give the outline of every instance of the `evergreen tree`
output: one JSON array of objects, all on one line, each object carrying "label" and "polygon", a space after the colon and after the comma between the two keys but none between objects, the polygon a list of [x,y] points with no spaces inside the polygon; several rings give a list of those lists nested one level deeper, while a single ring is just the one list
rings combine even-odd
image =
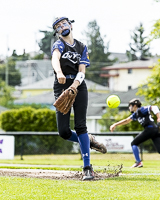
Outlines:
[{"label": "evergreen tree", "polygon": [[8,69],[8,85],[13,86],[20,85],[21,83],[21,75],[19,71],[15,68],[15,60],[12,56],[10,57],[6,60],[6,63],[0,64],[0,80],[1,78],[4,82],[6,79],[6,66]]},{"label": "evergreen tree", "polygon": [[87,40],[87,47],[88,49],[91,66],[88,68],[87,69],[86,74],[86,78],[93,81],[103,85],[106,85],[107,83],[107,79],[105,78],[100,77],[100,75],[102,72],[101,68],[105,66],[108,66],[113,64],[117,59],[112,60],[108,58],[110,54],[108,50],[109,50],[109,43],[108,41],[106,46],[104,43],[104,39],[101,35],[100,30],[100,28],[97,23],[96,20],[95,20],[88,23],[88,31],[85,31],[85,33]]},{"label": "evergreen tree", "polygon": [[40,40],[39,44],[40,50],[42,50],[50,59],[51,57],[51,47],[54,41],[56,41],[56,39],[57,38],[53,37],[53,33],[55,33],[53,31],[49,32],[51,31],[39,31],[43,33],[44,33],[44,37]]},{"label": "evergreen tree", "polygon": [[140,23],[139,27],[136,27],[131,36],[131,38],[132,42],[129,44],[130,50],[128,51],[126,51],[126,55],[127,55],[130,61],[139,60],[137,59],[141,60],[145,60],[148,58],[146,57],[151,57],[151,53],[149,52],[150,48],[146,41],[146,37],[143,36],[144,32],[145,31],[142,23]]}]

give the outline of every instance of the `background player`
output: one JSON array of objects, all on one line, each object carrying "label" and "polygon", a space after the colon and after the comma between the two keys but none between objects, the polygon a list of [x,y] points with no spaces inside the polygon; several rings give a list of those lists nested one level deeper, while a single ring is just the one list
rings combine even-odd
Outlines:
[{"label": "background player", "polygon": [[94,173],[92,167],[90,163],[90,147],[106,154],[106,149],[104,145],[98,143],[92,135],[88,135],[87,131],[86,122],[86,115],[88,103],[88,93],[86,84],[84,80],[86,67],[90,65],[88,53],[87,48],[84,44],[77,40],[73,38],[72,31],[72,21],[65,17],[60,17],[55,20],[53,24],[53,28],[55,31],[55,35],[57,35],[59,39],[53,44],[52,51],[52,65],[55,73],[54,92],[55,100],[59,97],[62,91],[70,87],[70,86],[76,88],[78,91],[73,107],[74,112],[75,132],[70,129],[70,111],[65,115],[58,111],[56,111],[57,123],[59,134],[63,139],[79,143],[83,160],[84,166],[83,170],[84,172],[83,180],[89,180],[94,178]]},{"label": "background player", "polygon": [[110,126],[110,131],[112,131],[113,132],[116,127],[116,126],[123,125],[130,123],[133,119],[133,121],[137,121],[144,127],[144,131],[143,131],[138,135],[137,135],[131,143],[132,148],[133,152],[136,162],[131,168],[138,167],[143,167],[142,161],[140,159],[138,145],[145,141],[151,138],[159,154],[160,152],[160,133],[158,133],[158,128],[153,119],[151,115],[151,110],[157,117],[157,122],[160,122],[160,112],[157,106],[153,106],[149,105],[150,106],[141,107],[141,103],[139,99],[135,98],[136,99],[132,99],[129,103],[129,109],[132,114],[132,115],[125,119],[115,123],[114,124]]}]

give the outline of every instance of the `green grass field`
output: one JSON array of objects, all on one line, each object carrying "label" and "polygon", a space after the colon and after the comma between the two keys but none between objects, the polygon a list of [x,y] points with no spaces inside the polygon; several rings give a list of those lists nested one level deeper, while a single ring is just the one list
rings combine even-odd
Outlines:
[{"label": "green grass field", "polygon": [[[95,170],[100,167],[113,166],[123,164],[122,174],[121,176],[98,181],[90,181],[84,182],[80,180],[79,181],[67,180],[56,180],[33,178],[4,177],[0,177],[0,200],[10,200],[14,199],[19,200],[33,200],[49,200],[53,199],[68,200],[91,200],[89,199],[102,200],[104,199],[109,200],[117,200],[121,199],[126,200],[138,199],[149,200],[160,200],[160,154],[143,154],[143,160],[144,168],[139,168],[131,169],[130,167],[134,162],[134,158],[132,154],[96,154],[91,154],[91,162],[93,165]],[[1,167],[2,167],[8,164],[30,164],[29,168],[40,168],[42,164],[44,169],[62,169],[81,170],[82,162],[79,155],[45,155],[41,156],[23,156],[24,160],[20,160],[20,157],[16,156],[14,160],[0,160]],[[20,168],[18,165],[16,168]]]}]

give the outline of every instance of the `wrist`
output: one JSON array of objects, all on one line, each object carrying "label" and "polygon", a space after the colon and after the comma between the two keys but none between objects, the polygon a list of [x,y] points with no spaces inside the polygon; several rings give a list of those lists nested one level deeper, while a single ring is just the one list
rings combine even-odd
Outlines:
[{"label": "wrist", "polygon": [[62,74],[63,74],[62,71],[56,71],[56,73],[57,75]]},{"label": "wrist", "polygon": [[72,87],[77,88],[80,84],[78,80],[74,80],[74,81],[71,86]]},{"label": "wrist", "polygon": [[85,74],[82,72],[78,72],[74,81],[78,81],[80,86],[81,82],[82,83],[85,77]]}]

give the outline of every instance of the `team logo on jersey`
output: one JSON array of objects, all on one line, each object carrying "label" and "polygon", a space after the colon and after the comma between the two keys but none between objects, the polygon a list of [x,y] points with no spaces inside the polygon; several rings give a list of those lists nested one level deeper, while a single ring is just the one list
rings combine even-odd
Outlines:
[{"label": "team logo on jersey", "polygon": [[145,122],[145,117],[141,117],[143,118],[139,117],[138,120],[139,123],[142,124]]},{"label": "team logo on jersey", "polygon": [[75,64],[80,62],[81,56],[81,55],[75,52],[67,51],[69,52],[64,53],[62,56],[63,59],[67,59],[71,61],[71,62]]}]

